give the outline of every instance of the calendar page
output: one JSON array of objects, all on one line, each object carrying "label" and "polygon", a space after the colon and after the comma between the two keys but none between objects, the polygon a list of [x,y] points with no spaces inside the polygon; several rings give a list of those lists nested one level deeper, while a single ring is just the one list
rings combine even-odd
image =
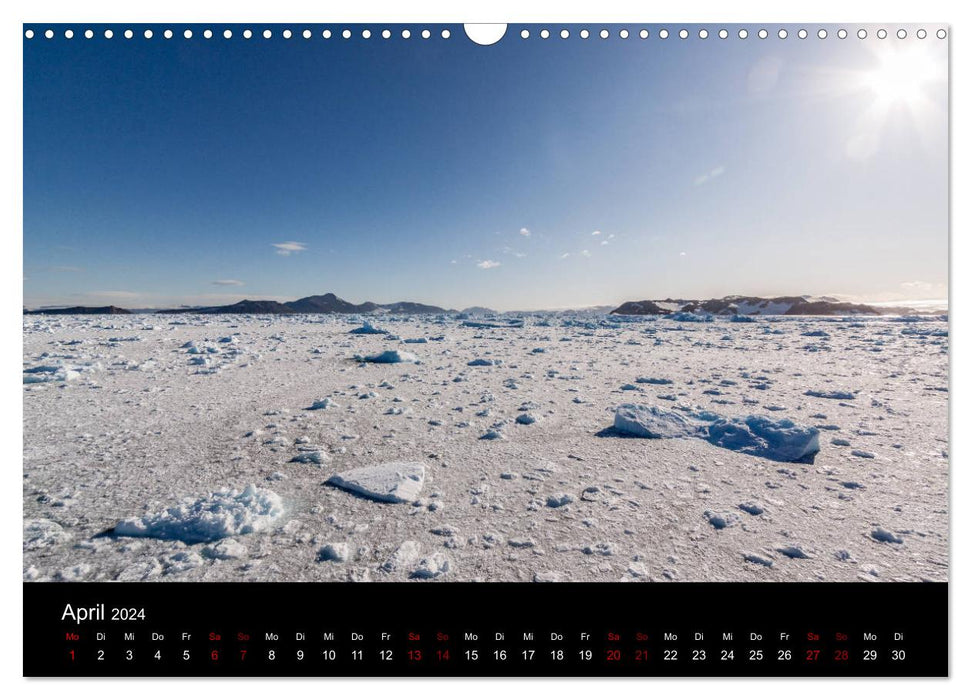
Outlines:
[{"label": "calendar page", "polygon": [[24,672],[27,676],[946,676],[949,550],[949,26],[945,24],[176,24],[23,24],[23,586],[26,607]]}]

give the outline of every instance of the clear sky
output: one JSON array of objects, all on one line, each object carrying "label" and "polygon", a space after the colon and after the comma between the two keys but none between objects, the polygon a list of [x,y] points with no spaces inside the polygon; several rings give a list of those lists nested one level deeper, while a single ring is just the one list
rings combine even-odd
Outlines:
[{"label": "clear sky", "polygon": [[213,37],[176,38],[124,39],[118,26],[114,38],[24,40],[24,305],[76,304],[136,307],[228,303],[244,298],[286,300],[330,291],[353,302],[417,301],[458,308],[477,304],[500,309],[562,308],[666,297],[698,298],[736,294],[828,294],[870,302],[946,298],[948,238],[947,40],[854,38],[776,38],[675,38],[618,38],[560,39],[520,38],[516,26],[496,46],[479,47],[453,26],[451,38],[392,38],[339,38],[282,38],[280,26],[264,41],[260,24],[253,39]]}]

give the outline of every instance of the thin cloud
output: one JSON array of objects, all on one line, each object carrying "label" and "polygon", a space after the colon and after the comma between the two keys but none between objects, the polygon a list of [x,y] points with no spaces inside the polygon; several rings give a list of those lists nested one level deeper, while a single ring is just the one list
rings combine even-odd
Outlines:
[{"label": "thin cloud", "polygon": [[591,253],[590,251],[585,249],[581,251],[581,255],[588,258],[591,257]]},{"label": "thin cloud", "polygon": [[527,228],[524,227],[520,229],[519,233],[521,236],[528,237],[531,235],[531,231]]},{"label": "thin cloud", "polygon": [[569,252],[566,252],[560,255],[560,259],[565,259],[571,256]]},{"label": "thin cloud", "polygon": [[704,184],[709,181],[722,175],[726,172],[725,166],[721,165],[714,168],[708,172],[698,176],[694,180],[694,185],[699,186]]},{"label": "thin cloud", "polygon": [[222,279],[218,280],[214,280],[211,284],[218,286],[243,286],[244,282],[239,280],[231,279]]},{"label": "thin cloud", "polygon": [[518,258],[522,258],[526,257],[526,253],[521,252],[514,249],[508,246],[503,247],[503,253]]},{"label": "thin cloud", "polygon": [[599,230],[594,230],[591,235],[594,236],[598,236],[602,235],[602,232]]},{"label": "thin cloud", "polygon": [[270,244],[276,249],[276,253],[283,256],[286,256],[306,250],[306,246],[304,243],[293,241],[288,241],[286,242]]},{"label": "thin cloud", "polygon": [[489,269],[497,267],[501,265],[501,263],[497,261],[489,260],[484,260],[477,263],[477,267],[484,269]]}]

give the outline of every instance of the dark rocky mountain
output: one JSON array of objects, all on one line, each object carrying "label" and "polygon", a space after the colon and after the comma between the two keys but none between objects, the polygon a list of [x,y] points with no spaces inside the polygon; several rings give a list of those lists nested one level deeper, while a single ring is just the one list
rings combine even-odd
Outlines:
[{"label": "dark rocky mountain", "polygon": [[626,302],[610,313],[621,315],[663,315],[680,312],[704,313],[715,315],[811,315],[834,316],[863,315],[905,315],[925,313],[911,308],[899,307],[877,307],[863,304],[840,301],[830,297],[789,296],[768,298],[744,296],[729,296],[720,299],[698,300],[678,300],[668,299],[656,301],[647,300]]},{"label": "dark rocky mountain", "polygon": [[93,307],[77,306],[72,307],[58,308],[45,308],[34,310],[25,310],[23,314],[34,315],[40,315],[44,314],[53,315],[104,315],[131,314],[132,312],[126,309],[114,306]]},{"label": "dark rocky mountain", "polygon": [[460,313],[470,316],[494,316],[499,315],[499,312],[486,307],[474,306],[463,309]]},{"label": "dark rocky mountain", "polygon": [[391,313],[398,314],[430,314],[455,313],[455,310],[444,309],[440,307],[413,302],[397,302],[387,305],[379,305],[379,308],[384,309]]},{"label": "dark rocky mountain", "polygon": [[191,313],[196,314],[291,314],[296,313],[285,305],[275,301],[265,300],[244,300],[234,304],[221,306],[203,307],[182,307],[175,309],[162,310],[158,313],[171,314]]},{"label": "dark rocky mountain", "polygon": [[304,313],[322,313],[326,314],[343,313],[368,313],[377,309],[378,305],[371,302],[366,302],[357,305],[342,299],[331,293],[306,297],[291,302],[287,302],[286,306],[295,312]]},{"label": "dark rocky mountain", "polygon": [[621,306],[611,311],[610,314],[627,315],[663,315],[671,312],[658,306],[655,302],[648,300],[632,301],[623,303]]}]

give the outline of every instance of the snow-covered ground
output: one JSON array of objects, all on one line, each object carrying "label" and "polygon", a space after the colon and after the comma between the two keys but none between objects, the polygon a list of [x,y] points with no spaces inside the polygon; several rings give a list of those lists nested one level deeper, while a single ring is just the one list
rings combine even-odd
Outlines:
[{"label": "snow-covered ground", "polygon": [[748,322],[573,316],[528,317],[523,324],[467,322],[448,317],[370,318],[374,332],[355,332],[365,319],[335,316],[200,316],[24,317],[24,580],[531,580],[682,581],[946,580],[948,568],[948,325],[943,319],[765,317]]}]

